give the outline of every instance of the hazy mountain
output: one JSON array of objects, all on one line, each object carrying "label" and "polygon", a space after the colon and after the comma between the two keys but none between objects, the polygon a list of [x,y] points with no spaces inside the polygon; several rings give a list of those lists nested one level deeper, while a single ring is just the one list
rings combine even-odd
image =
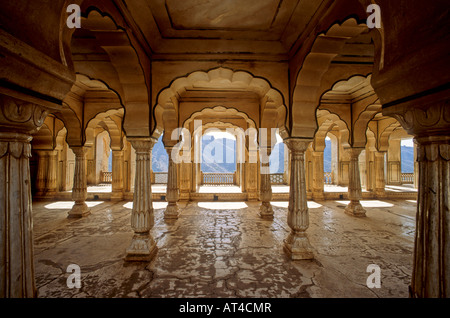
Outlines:
[{"label": "hazy mountain", "polygon": [[155,172],[167,172],[168,170],[168,155],[166,151],[162,142],[162,135],[158,140],[158,142],[153,146],[152,153],[152,170]]},{"label": "hazy mountain", "polygon": [[202,139],[202,156],[201,171],[208,173],[231,173],[236,171],[236,141],[234,140],[223,138],[213,138],[210,136],[204,136]]},{"label": "hazy mountain", "polygon": [[270,160],[270,173],[283,173],[284,171],[284,152],[285,148],[283,143],[279,143],[274,146],[274,147],[271,153]]},{"label": "hazy mountain", "polygon": [[402,173],[413,173],[414,171],[414,149],[413,147],[401,146],[401,167]]},{"label": "hazy mountain", "polygon": [[[414,171],[414,148],[412,147],[405,146],[401,146],[401,165],[402,173],[413,173]],[[324,153],[324,172],[331,172],[331,140],[325,140],[326,148],[325,146]]]},{"label": "hazy mountain", "polygon": [[329,140],[325,139],[325,143],[324,156],[324,172],[331,172],[331,140]]}]

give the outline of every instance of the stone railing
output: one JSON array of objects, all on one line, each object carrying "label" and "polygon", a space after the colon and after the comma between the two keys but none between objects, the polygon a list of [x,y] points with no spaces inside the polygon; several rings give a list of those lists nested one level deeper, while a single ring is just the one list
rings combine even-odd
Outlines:
[{"label": "stone railing", "polygon": [[153,172],[154,176],[154,184],[167,184],[168,180],[168,172]]},{"label": "stone railing", "polygon": [[225,185],[234,185],[235,183],[235,173],[202,173],[202,184],[205,185],[214,185],[218,186]]},{"label": "stone railing", "polygon": [[271,184],[279,185],[287,183],[285,181],[284,173],[273,173],[275,174],[270,174],[270,180]]},{"label": "stone railing", "polygon": [[324,172],[324,184],[332,184],[332,173],[330,172]]},{"label": "stone railing", "polygon": [[101,183],[112,183],[112,172],[107,172],[101,171]]},{"label": "stone railing", "polygon": [[401,173],[401,182],[404,184],[413,184],[414,182],[414,173]]}]

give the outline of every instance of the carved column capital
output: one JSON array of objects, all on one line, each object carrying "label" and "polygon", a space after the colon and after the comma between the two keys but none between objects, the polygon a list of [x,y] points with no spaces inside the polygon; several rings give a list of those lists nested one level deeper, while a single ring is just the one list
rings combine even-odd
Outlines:
[{"label": "carved column capital", "polygon": [[136,152],[136,154],[142,154],[147,153],[152,150],[152,148],[157,141],[156,139],[149,137],[129,137],[128,140],[132,145]]},{"label": "carved column capital", "polygon": [[30,135],[12,132],[4,132],[0,131],[0,159],[7,154],[12,156],[17,159],[22,158],[31,158],[31,145],[30,143],[32,139]]},{"label": "carved column capital", "polygon": [[49,112],[49,109],[34,103],[10,96],[0,94],[0,130],[5,131],[13,131],[21,133],[30,134],[37,132],[44,122],[45,119]]},{"label": "carved column capital", "polygon": [[88,148],[89,147],[81,146],[70,146],[70,148],[73,152],[76,157],[82,157],[86,155]]},{"label": "carved column capital", "polygon": [[284,142],[292,153],[304,153],[307,149],[309,145],[313,140],[313,139],[292,138],[291,138],[288,138],[284,139]]},{"label": "carved column capital", "polygon": [[350,148],[345,148],[344,151],[346,151],[350,157],[350,160],[358,160],[359,156],[361,153],[365,148],[363,147],[352,147]]},{"label": "carved column capital", "polygon": [[391,116],[398,120],[404,129],[410,134],[418,138],[425,137],[445,135],[448,135],[450,131],[450,107],[448,99],[436,102],[430,102],[419,106],[411,105],[402,105],[390,107],[383,110],[383,115]]}]

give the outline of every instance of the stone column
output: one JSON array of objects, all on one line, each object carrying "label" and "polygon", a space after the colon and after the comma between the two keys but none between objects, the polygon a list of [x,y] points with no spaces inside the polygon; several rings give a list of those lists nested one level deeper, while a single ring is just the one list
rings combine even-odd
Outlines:
[{"label": "stone column", "polygon": [[272,189],[270,179],[270,172],[269,159],[271,151],[269,148],[261,148],[260,151],[261,158],[260,179],[260,198],[261,202],[260,211],[260,217],[264,219],[269,219],[269,220],[273,219],[273,210],[270,202],[272,198]]},{"label": "stone column", "polygon": [[31,154],[30,135],[13,132],[0,132],[0,199],[1,205],[0,228],[1,232],[0,271],[1,282],[0,289],[0,297],[36,297],[36,292],[34,277],[33,254],[32,212],[29,161]]},{"label": "stone column", "polygon": [[386,197],[385,188],[385,153],[387,152],[380,152],[376,151],[378,152],[374,152],[375,180],[375,194],[377,198],[384,198]]},{"label": "stone column", "polygon": [[[27,97],[23,95],[24,99],[0,94],[0,298],[20,298],[37,296],[34,275],[32,202],[29,160],[31,156],[31,134],[36,132],[38,128],[42,125],[47,114],[47,110],[36,104],[26,101]],[[18,92],[15,96],[23,96]]]},{"label": "stone column", "polygon": [[125,258],[126,261],[148,261],[153,258],[157,251],[157,246],[150,232],[154,224],[154,217],[152,203],[151,178],[151,151],[156,139],[150,138],[128,138],[132,145],[136,151],[136,162],[135,183],[133,199],[133,205],[131,217],[131,226],[134,231],[134,235],[130,245],[126,252],[127,254]]},{"label": "stone column", "polygon": [[111,200],[123,200],[123,164],[124,160],[123,151],[121,150],[113,150],[112,153],[112,187]]},{"label": "stone column", "polygon": [[168,171],[168,178],[166,194],[166,201],[169,203],[165,211],[164,218],[167,219],[177,219],[178,217],[179,211],[177,203],[179,198],[178,178],[177,167],[173,159],[173,152],[178,153],[177,148],[169,146],[165,147],[169,158]]},{"label": "stone column", "polygon": [[441,101],[420,106],[411,105],[397,106],[383,110],[383,114],[392,116],[399,120],[405,130],[410,134],[415,136],[415,140],[418,144],[419,182],[417,209],[413,268],[410,292],[410,297],[437,297],[446,298],[450,297],[450,208],[449,203],[450,185],[450,107],[445,97]]},{"label": "stone column", "polygon": [[360,201],[362,198],[362,194],[360,177],[359,162],[359,156],[361,152],[364,148],[349,148],[347,150],[350,155],[349,172],[349,177],[348,194],[350,202],[345,209],[345,213],[354,216],[360,217],[364,217],[366,212],[362,206],[361,207]]},{"label": "stone column", "polygon": [[313,184],[312,195],[315,200],[323,200],[325,199],[324,190],[324,171],[323,156],[324,152],[322,151],[314,151],[312,152],[313,162]]},{"label": "stone column", "polygon": [[72,200],[76,202],[71,209],[68,214],[68,218],[80,218],[86,216],[90,214],[90,210],[85,202],[87,197],[87,189],[86,166],[86,157],[87,147],[79,146],[73,146],[71,148],[75,155],[75,164],[73,184],[72,193]]},{"label": "stone column", "polygon": [[290,189],[289,198],[288,217],[287,221],[288,225],[292,230],[285,241],[284,250],[292,260],[309,259],[313,259],[313,249],[306,235],[306,231],[309,226],[309,216],[307,204],[307,200],[305,176],[304,158],[305,152],[309,144],[312,140],[299,139],[295,138],[289,138],[284,140],[291,153],[290,172]]},{"label": "stone column", "polygon": [[46,188],[47,166],[47,153],[46,151],[38,150],[40,151],[35,151],[38,160],[37,161],[37,172],[35,184],[36,190],[36,196],[42,196],[45,194]]},{"label": "stone column", "polygon": [[47,196],[51,196],[55,195],[58,189],[57,188],[57,174],[58,164],[57,159],[58,151],[54,150],[50,151],[48,151],[48,167],[47,171],[46,190],[46,194]]}]

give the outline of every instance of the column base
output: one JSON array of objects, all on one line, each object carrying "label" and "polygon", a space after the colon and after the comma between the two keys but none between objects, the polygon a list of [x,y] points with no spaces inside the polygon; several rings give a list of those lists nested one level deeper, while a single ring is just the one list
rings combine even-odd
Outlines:
[{"label": "column base", "polygon": [[305,260],[314,259],[313,248],[310,243],[307,237],[305,232],[296,232],[292,231],[284,241],[284,250],[285,252],[291,260]]},{"label": "column base", "polygon": [[190,199],[190,192],[188,191],[184,191],[180,190],[179,197],[179,201],[189,201]]},{"label": "column base", "polygon": [[118,192],[120,191],[114,191],[110,193],[112,194],[111,195],[110,197],[111,201],[119,201],[123,200],[123,198],[124,196],[122,191]]},{"label": "column base", "polygon": [[134,234],[130,247],[126,251],[127,255],[125,257],[125,261],[146,262],[150,261],[156,254],[158,249],[156,243],[149,233],[144,234]]},{"label": "column base", "polygon": [[260,211],[259,216],[263,219],[269,220],[273,220],[274,216],[273,208],[272,207],[270,203],[271,202],[262,202],[261,206],[260,207]]},{"label": "column base", "polygon": [[346,214],[357,217],[365,217],[366,215],[366,210],[363,208],[358,200],[354,201],[355,200],[351,200],[351,201],[347,206],[344,211]]},{"label": "column base", "polygon": [[386,198],[386,193],[384,189],[381,190],[375,189],[375,192],[374,190],[376,198],[382,199]]},{"label": "column base", "polygon": [[259,193],[255,191],[256,192],[250,191],[248,191],[248,196],[247,196],[249,201],[258,201],[259,199]]},{"label": "column base", "polygon": [[323,191],[313,191],[312,193],[312,197],[314,200],[323,201],[325,200],[325,196]]},{"label": "column base", "polygon": [[178,205],[175,203],[169,203],[164,213],[164,219],[178,219],[179,211]]},{"label": "column base", "polygon": [[75,203],[71,210],[70,210],[68,214],[68,218],[81,218],[86,216],[90,214],[90,210],[84,201],[81,203]]}]

